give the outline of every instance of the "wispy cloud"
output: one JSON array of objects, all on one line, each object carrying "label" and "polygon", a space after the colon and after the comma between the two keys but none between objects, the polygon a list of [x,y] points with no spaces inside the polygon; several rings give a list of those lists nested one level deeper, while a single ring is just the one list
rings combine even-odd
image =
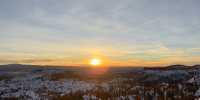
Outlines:
[{"label": "wispy cloud", "polygon": [[[118,0],[120,1],[112,0],[66,0],[56,1],[52,0],[48,1],[32,0],[28,1],[24,0],[15,1],[11,0],[1,0],[0,5],[0,57],[3,57],[13,55],[13,58],[17,58],[21,54],[20,59],[38,57],[37,59],[55,58],[54,60],[61,58],[66,58],[65,60],[61,60],[63,64],[66,60],[70,62],[82,63],[82,60],[95,55],[104,56],[116,63],[120,62],[135,63],[139,63],[146,60],[150,64],[162,64],[162,62],[172,62],[172,59],[178,59],[183,62],[192,63],[192,62],[197,63],[196,61],[192,61],[191,59],[199,56],[198,50],[190,48],[199,48],[200,38],[199,30],[200,22],[199,18],[200,14],[198,13],[200,9],[199,4],[200,2],[196,0],[187,0],[179,1],[181,0],[165,1],[155,0],[150,2],[147,0]],[[13,62],[18,61],[17,59],[9,60],[2,60],[2,62]],[[38,59],[38,61],[33,59],[32,62],[41,62]],[[180,59],[184,56],[186,60]],[[45,61],[49,63],[54,61]],[[69,59],[75,59],[73,61]],[[31,60],[26,62],[31,62]]]}]

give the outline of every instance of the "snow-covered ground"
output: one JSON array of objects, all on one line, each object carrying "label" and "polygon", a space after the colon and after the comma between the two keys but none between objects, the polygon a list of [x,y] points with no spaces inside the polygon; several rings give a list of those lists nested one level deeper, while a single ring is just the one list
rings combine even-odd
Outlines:
[{"label": "snow-covered ground", "polygon": [[[117,100],[131,100],[152,98],[152,100],[158,100],[158,98],[175,99],[181,98],[185,99],[186,98],[195,99],[196,97],[200,97],[200,76],[197,72],[197,70],[188,71],[186,70],[147,70],[137,70],[120,73],[120,70],[115,73],[109,72],[110,73],[105,73],[99,76],[87,76],[93,74],[84,74],[85,72],[81,72],[76,75],[68,70],[64,69],[44,69],[40,68],[28,69],[23,69],[21,70],[2,70],[0,76],[10,76],[8,77],[2,77],[0,81],[0,99],[4,100],[5,99],[10,99],[15,98],[25,100],[48,100],[55,99],[59,100],[59,98],[70,99],[77,98],[75,99],[92,100],[102,100],[106,99]],[[194,72],[194,74],[190,74]],[[178,81],[174,80],[178,79]]]},{"label": "snow-covered ground", "polygon": [[[38,75],[26,75],[28,76],[14,78],[10,80],[4,80],[0,81],[0,90],[1,98],[5,98],[14,97],[18,98],[21,97],[33,99],[43,99],[40,97],[44,96],[48,96],[48,93],[51,92],[56,93],[62,95],[60,96],[70,93],[74,93],[78,91],[80,91],[84,92],[89,91],[95,88],[95,84],[77,80],[69,79],[65,79],[57,81],[48,80],[47,78],[43,78],[42,76]],[[40,93],[40,90],[43,90],[43,93]]]}]

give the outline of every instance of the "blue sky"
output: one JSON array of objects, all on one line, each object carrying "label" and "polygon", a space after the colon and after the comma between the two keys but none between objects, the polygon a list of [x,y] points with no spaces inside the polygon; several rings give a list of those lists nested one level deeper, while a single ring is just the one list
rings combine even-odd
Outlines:
[{"label": "blue sky", "polygon": [[69,65],[79,65],[86,64],[87,60],[94,57],[98,57],[106,60],[108,65],[154,65],[183,64],[196,64],[200,63],[200,44],[200,35],[199,31],[200,27],[200,5],[200,0],[122,0],[45,0],[0,0],[0,64],[15,63],[42,64]]}]

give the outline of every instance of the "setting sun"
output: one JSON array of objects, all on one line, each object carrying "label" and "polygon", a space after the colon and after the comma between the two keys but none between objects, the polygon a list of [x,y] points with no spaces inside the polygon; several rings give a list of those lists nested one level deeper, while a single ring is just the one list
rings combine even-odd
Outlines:
[{"label": "setting sun", "polygon": [[91,58],[90,65],[96,66],[101,65],[101,60],[96,58],[92,59]]}]

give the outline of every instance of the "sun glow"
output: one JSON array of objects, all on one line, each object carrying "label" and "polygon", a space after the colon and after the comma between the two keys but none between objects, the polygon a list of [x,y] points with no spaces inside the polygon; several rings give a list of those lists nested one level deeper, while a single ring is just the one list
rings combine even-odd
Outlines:
[{"label": "sun glow", "polygon": [[90,60],[90,65],[94,66],[98,66],[101,65],[101,60],[97,58],[94,58]]}]

